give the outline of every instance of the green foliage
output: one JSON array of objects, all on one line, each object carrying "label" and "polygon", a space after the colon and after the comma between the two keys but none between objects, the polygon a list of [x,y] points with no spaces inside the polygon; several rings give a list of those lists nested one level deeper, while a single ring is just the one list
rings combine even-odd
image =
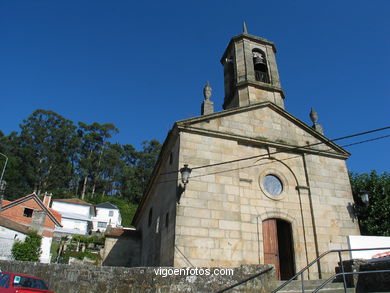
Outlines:
[{"label": "green foliage", "polygon": [[[370,174],[364,173],[360,174],[354,173],[350,173],[351,184],[355,202],[359,208],[357,210],[357,214],[359,221],[362,235],[390,236],[390,173],[385,172],[379,176],[374,169]],[[369,202],[367,205],[363,204],[358,195],[364,192],[369,193]]]},{"label": "green foliage", "polygon": [[90,244],[92,243],[96,245],[104,245],[105,240],[105,236],[103,235],[99,236],[95,235],[88,236],[80,235],[73,235],[72,238],[72,240],[86,244]]},{"label": "green foliage", "polygon": [[34,231],[29,233],[24,242],[18,241],[15,242],[12,248],[11,252],[14,259],[20,261],[39,261],[40,256],[41,252],[41,248],[40,250],[42,236],[38,235],[37,232]]},{"label": "green foliage", "polygon": [[[125,215],[125,225],[128,225],[133,213],[134,205],[128,203],[138,204],[148,182],[161,148],[160,143],[156,140],[145,141],[142,146],[142,150],[138,151],[130,144],[123,145],[109,142],[119,130],[111,123],[100,124],[96,122],[89,124],[80,122],[76,125],[71,121],[52,111],[39,109],[35,111],[20,125],[21,133],[13,132],[7,136],[0,131],[0,152],[6,154],[9,159],[4,179],[7,183],[4,197],[11,200],[35,191],[38,195],[45,192],[52,193],[54,198],[62,198],[79,197],[83,199],[92,198],[95,202],[104,197],[116,198],[124,200],[120,204]],[[4,165],[4,160],[0,160],[0,167]]]},{"label": "green foliage", "polygon": [[100,255],[96,253],[93,253],[85,251],[86,252],[79,251],[75,251],[67,250],[62,254],[60,259],[59,262],[61,263],[68,264],[69,262],[69,258],[72,257],[77,259],[82,260],[85,258],[92,259],[90,260],[94,260],[97,262],[102,259],[101,258]]}]

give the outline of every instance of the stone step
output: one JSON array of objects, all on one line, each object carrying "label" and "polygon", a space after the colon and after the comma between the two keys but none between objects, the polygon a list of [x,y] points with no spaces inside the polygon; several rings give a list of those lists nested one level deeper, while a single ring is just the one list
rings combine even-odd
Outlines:
[{"label": "stone step", "polygon": [[[326,288],[319,290],[319,293],[345,293],[344,289],[329,288],[325,289]],[[278,292],[283,293],[302,293],[302,291],[301,290],[297,291],[298,290],[286,291],[282,291],[284,290]],[[353,288],[347,288],[347,293],[355,293],[355,289]],[[309,289],[311,290],[306,290],[303,292],[307,293],[310,293],[314,291],[314,289]]]},{"label": "stone step", "polygon": [[[302,288],[301,281],[299,280],[295,280],[280,290],[279,292],[290,292],[288,293],[302,292]],[[344,288],[343,283],[331,283],[329,284],[328,284],[322,289],[318,292],[344,292]],[[311,292],[315,290],[317,288],[326,280],[305,280],[304,282],[304,286],[305,292]],[[276,287],[277,287],[284,283],[283,281],[277,281],[276,283]],[[355,292],[355,288],[348,288],[347,292]]]}]

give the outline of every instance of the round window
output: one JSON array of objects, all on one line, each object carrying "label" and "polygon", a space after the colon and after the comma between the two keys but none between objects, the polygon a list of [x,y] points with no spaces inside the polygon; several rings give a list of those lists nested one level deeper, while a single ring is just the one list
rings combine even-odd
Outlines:
[{"label": "round window", "polygon": [[266,192],[270,194],[270,195],[277,196],[281,194],[283,190],[283,185],[281,181],[277,176],[271,174],[267,174],[263,179],[263,186]]}]

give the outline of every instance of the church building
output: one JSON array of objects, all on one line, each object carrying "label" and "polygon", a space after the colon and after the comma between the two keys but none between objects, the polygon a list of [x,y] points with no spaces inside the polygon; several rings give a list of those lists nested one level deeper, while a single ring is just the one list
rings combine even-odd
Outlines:
[{"label": "church building", "polygon": [[[141,251],[137,265],[146,266],[205,267],[235,267],[245,264],[274,264],[277,279],[288,279],[326,250],[348,248],[347,235],[360,235],[358,223],[352,220],[347,208],[353,200],[346,162],[350,154],[325,136],[313,109],[310,115],[314,125],[309,126],[289,113],[284,107],[285,96],[281,87],[275,55],[276,47],[272,42],[248,33],[244,24],[244,32],[231,39],[221,59],[224,70],[224,80],[225,94],[222,112],[214,112],[210,84],[206,84],[200,116],[176,122],[168,134],[146,191],[135,215],[133,223],[140,235]],[[321,271],[327,274],[333,273],[339,257],[335,255],[327,258],[321,263]],[[318,266],[308,273],[314,277],[318,277]]]}]

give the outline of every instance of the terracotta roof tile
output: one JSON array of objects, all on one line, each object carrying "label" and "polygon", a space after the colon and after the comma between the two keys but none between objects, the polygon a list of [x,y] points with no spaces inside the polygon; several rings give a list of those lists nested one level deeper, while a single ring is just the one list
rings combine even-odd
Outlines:
[{"label": "terracotta roof tile", "polygon": [[105,236],[112,237],[128,236],[133,233],[137,231],[136,230],[135,228],[117,228],[111,227],[106,231]]},{"label": "terracotta roof tile", "polygon": [[57,220],[60,224],[61,223],[62,217],[61,213],[60,213],[57,211],[53,209],[49,208],[48,209],[53,215]]}]

